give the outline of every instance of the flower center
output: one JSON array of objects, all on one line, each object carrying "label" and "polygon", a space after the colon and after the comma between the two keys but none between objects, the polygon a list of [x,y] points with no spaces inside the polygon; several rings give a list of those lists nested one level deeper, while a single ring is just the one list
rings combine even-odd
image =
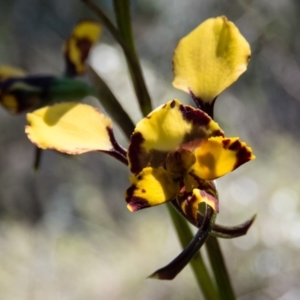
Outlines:
[{"label": "flower center", "polygon": [[188,150],[183,148],[179,148],[178,150],[174,151],[168,153],[166,160],[166,170],[176,177],[176,178],[181,177],[182,177],[186,174],[188,169],[194,164],[196,160],[195,156],[192,152]]}]

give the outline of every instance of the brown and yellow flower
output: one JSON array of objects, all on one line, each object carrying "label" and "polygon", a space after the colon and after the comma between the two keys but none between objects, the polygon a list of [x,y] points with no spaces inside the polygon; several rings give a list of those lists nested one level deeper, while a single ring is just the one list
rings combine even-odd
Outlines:
[{"label": "brown and yellow flower", "polygon": [[218,202],[216,198],[214,185],[212,181],[232,171],[244,163],[254,158],[251,149],[237,138],[226,138],[218,124],[202,111],[182,104],[177,100],[173,100],[159,107],[138,123],[131,138],[128,153],[129,166],[133,175],[130,180],[132,184],[125,194],[129,210],[134,211],[144,208],[161,204],[176,198],[180,200],[183,211],[195,220],[199,204],[204,201],[218,211]]}]

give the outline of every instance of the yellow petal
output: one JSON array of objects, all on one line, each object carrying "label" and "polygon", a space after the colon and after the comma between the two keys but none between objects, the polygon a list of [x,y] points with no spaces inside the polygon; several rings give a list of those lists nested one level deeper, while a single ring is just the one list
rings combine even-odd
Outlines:
[{"label": "yellow petal", "polygon": [[251,53],[250,47],[248,43],[240,33],[237,27],[223,16],[212,18],[207,20],[201,24],[194,30],[180,41],[175,51],[173,59],[174,78],[173,85],[177,88],[192,94],[204,102],[211,102],[226,88],[234,82],[246,69]]},{"label": "yellow petal", "polygon": [[26,75],[25,71],[21,69],[9,66],[8,66],[2,65],[4,66],[0,66],[0,82],[2,82],[8,79],[15,77],[22,77]]},{"label": "yellow petal", "polygon": [[176,195],[178,191],[179,187],[179,183],[173,180],[172,176],[164,169],[162,167],[155,169],[148,167],[141,171],[138,175],[131,177],[131,186],[126,192],[125,198],[128,204],[127,206],[130,211],[134,211],[148,207],[158,205],[164,203],[173,199]]},{"label": "yellow petal", "polygon": [[219,212],[219,204],[217,199],[208,193],[203,190],[197,189],[193,189],[192,193],[186,196],[185,200],[181,203],[181,205],[182,209],[189,219],[195,224],[197,224],[197,217],[199,205],[201,203],[205,203],[212,207],[214,211]]},{"label": "yellow petal", "polygon": [[91,21],[82,21],[73,29],[72,33],[66,42],[63,49],[67,64],[67,73],[70,75],[80,75],[84,73],[86,69],[85,63],[87,59],[89,52],[91,48],[97,41],[101,32],[101,27],[97,22]]},{"label": "yellow petal", "polygon": [[27,120],[29,124],[25,130],[30,140],[39,147],[43,149],[54,149],[61,152],[71,154],[79,154],[91,151],[110,151],[113,147],[111,143],[112,133],[112,125],[111,120],[104,115],[99,111],[91,106],[85,104],[75,103],[60,103],[52,106],[45,107],[37,110],[31,113],[27,114]]},{"label": "yellow petal", "polygon": [[194,174],[198,177],[205,180],[213,180],[228,173],[232,171],[244,163],[255,158],[255,157],[252,153],[252,149],[246,146],[245,142],[240,142],[238,138],[232,138],[212,137],[207,140],[203,141],[198,149],[194,153],[196,157],[196,162],[191,168],[190,173]]},{"label": "yellow petal", "polygon": [[158,167],[164,165],[165,160],[168,152],[175,150],[182,144],[209,137],[223,135],[223,133],[217,123],[212,120],[209,116],[199,109],[195,109],[190,106],[183,105],[177,100],[171,100],[153,111],[145,118],[138,123],[132,136],[128,152],[131,172],[135,174],[139,173],[146,166]]}]

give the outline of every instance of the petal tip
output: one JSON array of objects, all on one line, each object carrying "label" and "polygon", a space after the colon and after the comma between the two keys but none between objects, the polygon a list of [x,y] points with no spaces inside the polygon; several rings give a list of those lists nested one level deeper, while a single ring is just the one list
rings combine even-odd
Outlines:
[{"label": "petal tip", "polygon": [[135,206],[133,206],[130,202],[127,206],[127,209],[131,212],[135,212],[136,211]]},{"label": "petal tip", "polygon": [[134,196],[132,197],[126,197],[127,207],[130,212],[134,212],[142,209],[150,207],[150,206],[147,200],[143,198]]},{"label": "petal tip", "polygon": [[148,276],[147,278],[152,279],[162,279],[158,276],[160,275],[156,272],[154,272],[154,273]]}]

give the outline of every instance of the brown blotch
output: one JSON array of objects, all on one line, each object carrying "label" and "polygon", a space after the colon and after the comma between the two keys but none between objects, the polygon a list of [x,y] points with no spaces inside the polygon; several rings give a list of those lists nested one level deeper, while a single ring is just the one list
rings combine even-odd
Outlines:
[{"label": "brown blotch", "polygon": [[224,139],[223,141],[222,139],[223,148],[226,149],[227,149],[230,144],[230,139]]},{"label": "brown blotch", "polygon": [[138,180],[142,180],[143,177],[140,175],[137,177]]},{"label": "brown blotch", "polygon": [[150,207],[148,201],[143,198],[139,197],[133,197],[129,199],[126,199],[127,202],[130,206],[133,212],[134,211],[135,211]]},{"label": "brown blotch", "polygon": [[173,100],[170,105],[171,108],[174,108],[176,104],[175,100]]},{"label": "brown blotch", "polygon": [[228,148],[229,150],[236,151],[236,152],[240,151],[242,146],[240,141],[238,140],[237,140],[231,144]]},{"label": "brown blotch", "polygon": [[81,54],[80,59],[81,57],[81,61],[83,64],[86,60],[88,56],[90,50],[92,46],[92,42],[89,39],[85,38],[77,38],[76,41],[76,45],[78,49],[79,49]]},{"label": "brown blotch", "polygon": [[247,162],[252,159],[251,158],[252,154],[250,150],[245,147],[247,146],[244,146],[237,152],[236,157],[237,155],[237,160],[234,166],[234,169],[238,168],[241,165]]},{"label": "brown blotch", "polygon": [[143,167],[141,166],[139,158],[142,153],[141,145],[145,140],[141,133],[140,132],[136,132],[131,136],[130,140],[130,144],[128,150],[128,157],[131,167],[130,166],[130,171],[135,174],[139,173],[142,169]]},{"label": "brown blotch", "polygon": [[146,193],[146,190],[144,189],[141,190],[142,193]]},{"label": "brown blotch", "polygon": [[207,114],[202,111],[198,109],[195,109],[189,106],[186,106],[181,104],[179,107],[180,112],[181,111],[183,119],[192,124],[198,126],[206,126],[210,123],[211,119]]},{"label": "brown blotch", "polygon": [[127,189],[126,194],[126,202],[130,202],[129,201],[133,196],[134,192],[137,188],[136,185],[132,184],[134,185],[132,185]]},{"label": "brown blotch", "polygon": [[212,134],[212,137],[215,137],[219,136],[224,137],[224,133],[220,128],[219,130],[215,130]]},{"label": "brown blotch", "polygon": [[83,69],[84,70],[79,70],[77,64],[77,62],[72,61],[70,55],[69,57],[70,51],[70,47],[72,39],[73,40],[75,40],[76,47],[79,49],[80,53],[80,63],[84,65],[87,58],[89,54],[89,52],[92,46],[92,42],[89,39],[85,38],[77,38],[76,36],[72,35],[68,40],[65,47],[64,55],[66,63],[66,74],[69,76],[74,76],[82,74],[85,72],[85,65]]}]

